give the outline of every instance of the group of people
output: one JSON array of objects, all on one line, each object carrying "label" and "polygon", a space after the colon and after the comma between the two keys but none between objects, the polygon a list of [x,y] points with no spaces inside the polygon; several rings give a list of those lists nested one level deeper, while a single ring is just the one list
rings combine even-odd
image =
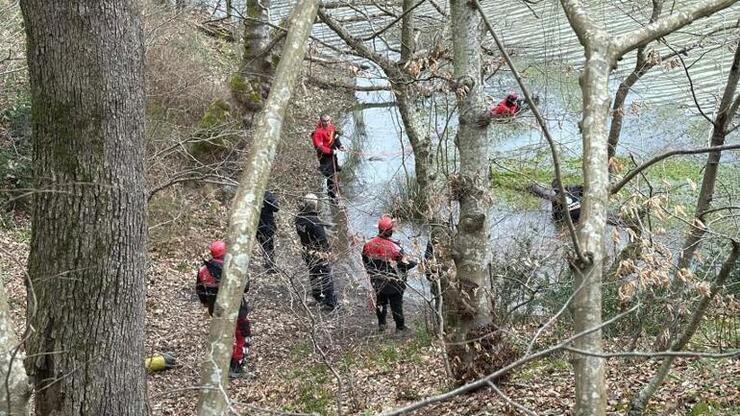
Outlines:
[{"label": "group of people", "polygon": [[[364,244],[361,254],[364,265],[375,293],[375,305],[379,331],[385,331],[387,324],[387,313],[390,308],[397,331],[407,331],[403,311],[403,295],[406,288],[406,272],[415,267],[417,263],[406,256],[398,241],[392,239],[395,223],[391,217],[384,215],[378,220],[378,234]],[[303,260],[308,268],[312,299],[325,311],[330,312],[338,307],[330,263],[331,251],[324,224],[319,217],[319,198],[314,194],[307,194],[302,198],[295,220],[295,227],[301,243]],[[224,241],[218,240],[211,243],[209,247],[211,258],[204,261],[198,271],[196,289],[199,298],[212,316],[223,268],[226,245]],[[240,306],[235,333],[229,375],[233,377],[240,377],[244,371],[244,361],[250,346],[251,329],[248,315],[250,307],[244,294]],[[265,270],[275,272],[274,251],[265,251]],[[266,195],[263,210],[270,209],[270,219],[278,203],[273,199],[269,203]],[[274,239],[274,228],[261,238],[260,242]],[[248,282],[244,293],[249,290]]]},{"label": "group of people", "polygon": [[[406,272],[416,266],[416,262],[407,258],[398,241],[392,239],[395,223],[391,217],[384,215],[378,220],[378,234],[364,244],[361,255],[375,293],[376,316],[379,330],[384,331],[387,325],[387,314],[389,307],[398,332],[407,330],[403,313],[403,295],[406,288]],[[334,311],[338,305],[331,268],[331,252],[325,224],[319,217],[319,196],[310,193],[302,197],[298,205],[298,212],[293,223],[302,247],[302,256],[308,270],[312,299],[326,312]],[[336,152],[345,150],[339,138],[340,133],[332,123],[330,116],[323,114],[311,136],[319,163],[319,170],[326,179],[327,194],[334,203],[338,196],[337,174],[341,169],[338,163]],[[224,241],[218,240],[211,243],[209,247],[211,258],[204,261],[197,274],[196,291],[200,300],[212,316],[222,272],[227,247]],[[275,214],[281,209],[273,192],[265,191],[256,237],[264,254],[264,269],[268,274],[277,272],[275,261]],[[244,371],[244,361],[250,346],[251,328],[248,314],[250,308],[245,295],[240,306],[234,340],[229,376],[240,377]],[[244,294],[250,289],[247,282]]]}]

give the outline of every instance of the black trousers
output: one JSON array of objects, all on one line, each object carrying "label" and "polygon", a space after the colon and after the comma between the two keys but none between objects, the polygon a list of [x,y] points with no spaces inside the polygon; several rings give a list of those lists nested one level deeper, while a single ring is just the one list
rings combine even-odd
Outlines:
[{"label": "black trousers", "polygon": [[261,246],[263,253],[265,257],[265,268],[274,268],[274,240],[275,228],[264,228],[258,228],[257,235],[257,239]]},{"label": "black trousers", "polygon": [[330,307],[336,306],[336,300],[330,266],[328,262],[316,256],[304,254],[304,259],[309,269],[309,275],[312,297],[318,302]]},{"label": "black trousers", "polygon": [[377,280],[372,281],[376,294],[376,314],[379,326],[386,326],[387,309],[389,305],[391,310],[393,319],[397,329],[405,329],[405,321],[403,313],[403,296],[405,285]]},{"label": "black trousers", "polygon": [[326,178],[327,190],[327,194],[332,200],[336,199],[338,191],[337,173],[341,171],[341,169],[338,164],[338,160],[336,155],[321,155],[319,158],[319,169]]}]

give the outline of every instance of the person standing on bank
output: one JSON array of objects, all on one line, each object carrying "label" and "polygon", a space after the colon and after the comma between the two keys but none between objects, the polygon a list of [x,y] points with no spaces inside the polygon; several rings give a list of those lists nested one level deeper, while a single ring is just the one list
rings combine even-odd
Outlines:
[{"label": "person standing on bank", "polygon": [[378,220],[378,235],[365,243],[362,252],[362,258],[376,295],[376,314],[378,321],[379,331],[383,332],[386,328],[387,305],[390,305],[397,332],[407,330],[403,313],[403,296],[406,286],[406,272],[414,267],[417,263],[406,258],[399,242],[391,239],[394,228],[394,222],[390,216],[384,215]]},{"label": "person standing on bank", "polygon": [[327,179],[327,195],[334,201],[336,201],[338,190],[337,173],[341,171],[335,150],[345,151],[338,136],[342,133],[338,131],[332,122],[330,115],[322,114],[317,124],[315,129],[311,135],[313,145],[316,150],[319,163],[319,170]]},{"label": "person standing on bank", "polygon": [[275,268],[274,249],[274,236],[276,229],[274,214],[279,211],[279,205],[277,200],[271,191],[266,190],[263,199],[263,205],[260,213],[260,217],[256,237],[261,246],[264,257],[264,271],[271,274],[276,272]]},{"label": "person standing on bank", "polygon": [[[203,261],[203,265],[198,270],[196,281],[196,292],[202,304],[207,307],[209,316],[213,315],[215,305],[221,279],[226,251],[226,243],[222,240],[215,240],[208,246],[211,254],[211,259]],[[244,376],[245,361],[248,355],[251,344],[251,322],[249,318],[250,307],[245,296],[243,295],[238,314],[234,337],[231,360],[229,370],[229,377],[238,378]],[[249,281],[245,287],[245,295],[249,288]]]},{"label": "person standing on bank", "polygon": [[329,260],[330,249],[324,226],[318,217],[318,197],[314,194],[308,194],[303,197],[300,205],[298,214],[295,219],[295,224],[303,249],[303,257],[309,270],[309,276],[312,296],[316,302],[320,303],[325,311],[333,311],[337,305]]}]

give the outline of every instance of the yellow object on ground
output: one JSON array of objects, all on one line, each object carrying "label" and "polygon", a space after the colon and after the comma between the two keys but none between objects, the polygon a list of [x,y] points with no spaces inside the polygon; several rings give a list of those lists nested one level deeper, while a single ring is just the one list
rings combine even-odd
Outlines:
[{"label": "yellow object on ground", "polygon": [[148,371],[152,372],[161,371],[175,367],[175,356],[171,353],[167,352],[158,354],[145,358],[145,367]]}]

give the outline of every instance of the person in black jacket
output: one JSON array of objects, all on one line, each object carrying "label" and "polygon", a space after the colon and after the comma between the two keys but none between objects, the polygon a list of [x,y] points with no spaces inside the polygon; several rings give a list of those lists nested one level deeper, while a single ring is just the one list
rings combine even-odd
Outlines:
[{"label": "person in black jacket", "polygon": [[257,231],[257,238],[262,248],[263,253],[265,257],[264,264],[265,271],[268,273],[275,273],[274,250],[274,236],[276,229],[274,214],[279,211],[279,205],[277,200],[271,191],[267,190],[264,195],[263,200],[263,206],[260,213],[260,218]]},{"label": "person in black jacket", "polygon": [[329,260],[329,245],[323,223],[318,219],[318,197],[314,194],[308,194],[303,197],[299,213],[295,219],[296,230],[300,238],[303,249],[303,257],[309,269],[309,275],[313,298],[323,306],[325,310],[333,310],[336,306],[336,302]]}]

